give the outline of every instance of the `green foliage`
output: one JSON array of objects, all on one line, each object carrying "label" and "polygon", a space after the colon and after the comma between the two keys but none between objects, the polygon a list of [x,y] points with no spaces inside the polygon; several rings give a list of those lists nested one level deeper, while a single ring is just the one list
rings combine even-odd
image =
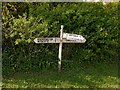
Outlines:
[{"label": "green foliage", "polygon": [[[38,37],[58,37],[59,35],[60,29],[60,25],[64,24],[64,32],[69,33],[73,33],[83,35],[86,39],[87,40],[85,44],[63,44],[63,68],[65,67],[70,68],[75,67],[79,67],[80,63],[83,62],[92,62],[97,61],[101,62],[103,61],[110,62],[117,61],[118,59],[118,32],[119,34],[118,26],[119,22],[118,21],[118,3],[110,3],[104,6],[102,3],[86,3],[83,2],[79,3],[25,3],[21,4],[17,3],[3,3],[3,10],[2,14],[3,24],[3,66],[7,66],[5,68],[11,69],[9,67],[15,71],[23,70],[27,71],[28,70],[51,69],[49,68],[55,69],[56,66],[57,68],[58,45],[56,44],[40,44],[38,45],[34,44],[33,40]],[[17,11],[20,10],[20,12]]]}]

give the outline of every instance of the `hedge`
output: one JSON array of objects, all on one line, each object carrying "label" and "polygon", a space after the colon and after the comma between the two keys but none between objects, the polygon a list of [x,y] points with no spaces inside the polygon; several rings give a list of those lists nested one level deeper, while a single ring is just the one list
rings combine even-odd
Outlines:
[{"label": "hedge", "polygon": [[[3,9],[2,15],[3,23],[3,37],[3,70],[7,70],[20,71],[20,70],[24,71],[33,70],[56,69],[57,65],[58,57],[58,44],[35,44],[33,40],[38,37],[59,37],[60,29],[60,25],[64,25],[64,32],[69,33],[79,34],[85,37],[87,41],[83,44],[63,44],[63,67],[70,68],[74,67],[75,68],[79,68],[81,62],[94,62],[96,61],[103,62],[103,61],[112,63],[113,62],[118,60],[118,35],[119,31],[118,24],[119,24],[118,17],[118,2],[115,2],[104,5],[101,3],[93,3],[95,2],[88,3],[82,2],[76,3],[70,2],[72,3],[63,2],[65,3],[51,3],[53,2],[41,3],[38,2],[34,3],[20,3],[22,4],[15,2],[17,3],[3,3],[2,9]],[[18,3],[21,6],[17,7]],[[24,10],[27,9],[27,11]]]}]

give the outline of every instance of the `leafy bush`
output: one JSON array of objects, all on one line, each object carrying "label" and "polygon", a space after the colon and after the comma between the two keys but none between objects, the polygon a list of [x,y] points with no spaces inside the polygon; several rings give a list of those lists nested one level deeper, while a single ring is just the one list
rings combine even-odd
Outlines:
[{"label": "leafy bush", "polygon": [[[64,32],[69,33],[73,33],[83,35],[86,39],[87,40],[85,44],[63,44],[63,67],[72,68],[76,63],[76,67],[79,67],[80,63],[80,62],[84,62],[105,61],[112,63],[110,62],[117,61],[118,59],[118,32],[119,34],[118,26],[119,22],[118,21],[118,3],[110,3],[104,6],[102,3],[86,3],[83,2],[79,3],[26,3],[20,5],[25,7],[21,9],[27,9],[27,11],[23,10],[16,15],[16,17],[14,13],[16,13],[19,8],[18,8],[14,6],[20,3],[13,4],[15,3],[4,3],[3,6],[2,18],[3,20],[3,65],[4,69],[10,69],[15,71],[24,70],[22,71],[47,69],[51,68],[54,69],[57,67],[58,53],[58,44],[36,44],[32,41],[37,37],[58,37],[60,32],[60,25],[64,24]],[[13,13],[11,13],[10,8],[7,7],[14,7]],[[64,61],[68,61],[67,63]],[[7,15],[6,13],[7,10]]]}]

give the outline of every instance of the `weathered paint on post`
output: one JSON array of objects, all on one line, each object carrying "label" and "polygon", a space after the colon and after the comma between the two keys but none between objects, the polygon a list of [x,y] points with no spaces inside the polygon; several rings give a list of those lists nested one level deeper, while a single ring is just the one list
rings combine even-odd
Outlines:
[{"label": "weathered paint on post", "polygon": [[59,71],[61,71],[61,67],[62,55],[62,45],[63,33],[63,27],[65,26],[61,25],[60,36],[60,41],[59,48],[59,52],[58,59],[59,57],[58,66]]}]

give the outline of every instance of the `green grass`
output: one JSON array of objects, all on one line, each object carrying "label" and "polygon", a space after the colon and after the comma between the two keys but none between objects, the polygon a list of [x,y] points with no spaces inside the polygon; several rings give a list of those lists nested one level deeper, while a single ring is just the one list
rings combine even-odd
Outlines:
[{"label": "green grass", "polygon": [[85,64],[80,64],[82,65],[78,68],[77,69],[73,68],[69,70],[65,70],[65,69],[60,72],[51,70],[42,71],[38,72],[25,72],[27,73],[19,72],[15,73],[9,72],[12,74],[5,76],[7,75],[3,75],[3,88],[118,88],[118,84],[120,81],[120,79],[118,77],[118,68],[117,64],[99,63],[87,64],[89,63],[83,63]]}]

